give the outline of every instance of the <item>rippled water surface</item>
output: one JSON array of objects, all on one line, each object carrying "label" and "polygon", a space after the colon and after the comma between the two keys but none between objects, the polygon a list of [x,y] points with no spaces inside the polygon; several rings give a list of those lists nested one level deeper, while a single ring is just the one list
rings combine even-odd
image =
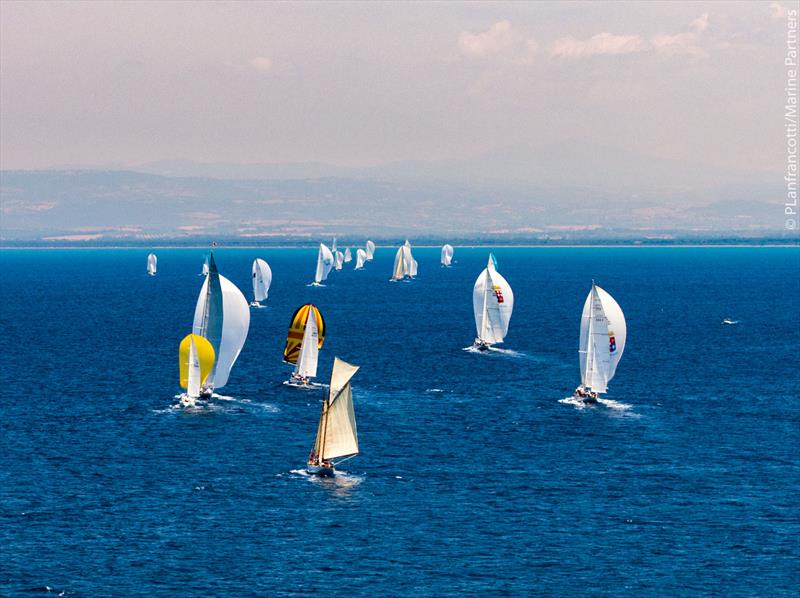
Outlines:
[{"label": "rippled water surface", "polygon": [[[333,273],[326,288],[306,287],[314,273],[315,251],[306,249],[219,249],[218,268],[251,298],[250,265],[256,256],[268,260],[275,274],[267,309],[253,310],[249,338],[222,394],[210,410],[189,413],[176,409],[178,341],[189,331],[201,279],[202,249],[159,250],[158,276],[145,276],[147,250],[2,251],[2,397],[0,401],[0,594],[91,596],[126,595],[234,595],[319,592],[330,595],[456,595],[466,593],[791,595],[800,583],[798,362],[800,251],[793,248],[593,248],[497,249],[499,269],[515,290],[516,306],[504,350],[481,354],[463,350],[474,338],[470,291],[489,250],[456,248],[454,268],[440,268],[437,249],[415,249],[420,277],[411,283],[388,283],[394,251],[382,247],[364,271]],[[312,479],[301,472],[316,429],[321,392],[287,388],[281,354],[292,310],[308,300],[321,307],[329,330],[320,358],[320,382],[329,374],[334,354],[361,366],[353,386],[362,454],[342,466],[347,472],[332,480]],[[578,383],[577,342],[580,313],[593,277],[618,300],[628,319],[628,344],[605,403],[588,409],[564,400]]]}]

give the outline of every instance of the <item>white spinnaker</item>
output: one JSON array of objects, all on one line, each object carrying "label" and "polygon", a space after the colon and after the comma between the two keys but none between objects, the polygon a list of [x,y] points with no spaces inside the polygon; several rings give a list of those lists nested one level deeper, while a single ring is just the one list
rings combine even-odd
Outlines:
[{"label": "white spinnaker", "polygon": [[268,294],[272,279],[272,272],[270,267],[267,262],[258,257],[253,263],[252,268],[252,277],[254,297],[256,302],[262,301],[268,299]]},{"label": "white spinnaker", "polygon": [[199,398],[200,394],[200,384],[201,372],[199,358],[193,338],[191,338],[190,341],[189,358],[188,363],[187,396],[191,398]]},{"label": "white spinnaker", "polygon": [[157,270],[157,257],[154,253],[149,253],[147,260],[147,272],[151,275],[155,275]]},{"label": "white spinnaker", "polygon": [[507,333],[514,306],[514,296],[513,291],[505,278],[496,271],[491,253],[486,267],[477,278],[473,288],[473,307],[478,339],[489,344],[502,343]]},{"label": "white spinnaker", "polygon": [[316,439],[314,452],[323,459],[327,460],[345,456],[357,454],[359,449],[350,381],[359,368],[336,357],[331,376],[330,390],[323,405],[323,409]]},{"label": "white spinnaker", "polygon": [[233,283],[218,273],[212,255],[209,266],[209,273],[204,282],[197,301],[193,325],[193,333],[205,337],[211,344],[215,351],[216,358],[214,366],[206,381],[206,385],[211,388],[221,388],[227,383],[230,372],[245,342],[249,328],[250,318],[249,306],[243,294]]},{"label": "white spinnaker", "polygon": [[352,256],[350,248],[346,248],[346,249],[344,253],[344,263],[348,263],[352,260]]},{"label": "white spinnaker", "polygon": [[406,273],[406,264],[404,247],[402,245],[397,251],[394,264],[392,277],[391,280],[395,281],[402,280]]},{"label": "white spinnaker", "polygon": [[366,260],[366,253],[364,249],[359,248],[356,253],[356,260],[355,269],[357,270],[363,268],[364,264]]},{"label": "white spinnaker", "polygon": [[334,261],[334,257],[330,249],[325,244],[320,244],[315,275],[315,282],[319,284],[325,280],[333,267]]},{"label": "white spinnaker", "polygon": [[317,372],[318,356],[318,332],[316,316],[314,309],[309,309],[300,351],[294,371],[302,377],[315,377]]},{"label": "white spinnaker", "polygon": [[374,242],[367,239],[365,247],[366,257],[366,261],[372,261],[374,256],[375,246]]},{"label": "white spinnaker", "polygon": [[623,312],[612,296],[594,284],[584,304],[581,323],[579,350],[582,383],[587,388],[600,393],[606,392],[608,383],[613,377],[624,349],[627,335],[626,324]]},{"label": "white spinnaker", "polygon": [[340,251],[336,251],[334,254],[334,267],[336,271],[340,271],[342,269],[344,261],[344,254]]},{"label": "white spinnaker", "polygon": [[445,266],[449,266],[451,265],[454,252],[453,246],[446,244],[442,247],[441,254],[441,264]]}]

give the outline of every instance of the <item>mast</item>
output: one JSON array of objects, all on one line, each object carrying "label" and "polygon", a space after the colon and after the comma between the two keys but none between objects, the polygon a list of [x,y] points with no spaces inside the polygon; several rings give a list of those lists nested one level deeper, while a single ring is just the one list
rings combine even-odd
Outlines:
[{"label": "mast", "polygon": [[328,406],[330,395],[330,390],[329,388],[323,400],[322,419],[322,437],[320,443],[320,451],[318,457],[318,463],[321,465],[324,460],[324,455],[325,441],[327,433],[327,424],[329,404]]}]

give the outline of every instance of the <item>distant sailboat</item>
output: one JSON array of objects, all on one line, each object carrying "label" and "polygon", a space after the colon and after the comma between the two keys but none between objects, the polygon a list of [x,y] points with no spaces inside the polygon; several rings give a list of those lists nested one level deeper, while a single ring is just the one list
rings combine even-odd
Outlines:
[{"label": "distant sailboat", "polygon": [[203,276],[207,276],[209,272],[209,257],[207,254],[204,259],[204,262],[201,271],[200,275]]},{"label": "distant sailboat", "polygon": [[352,261],[352,256],[350,248],[346,248],[345,252],[344,253],[344,260],[343,258],[344,263],[348,263]]},{"label": "distant sailboat", "polygon": [[288,384],[296,386],[308,386],[310,378],[316,377],[319,351],[324,343],[325,333],[325,323],[321,312],[312,304],[306,304],[297,309],[292,316],[284,350],[284,362],[296,365]]},{"label": "distant sailboat", "polygon": [[503,276],[497,273],[495,257],[490,253],[487,266],[477,278],[473,288],[473,306],[477,332],[477,336],[473,346],[480,350],[487,350],[492,344],[502,343],[507,334],[514,303],[514,295],[510,286]]},{"label": "distant sailboat", "polygon": [[453,247],[449,244],[445,244],[442,248],[441,253],[441,262],[442,266],[447,267],[451,265],[453,257],[454,251]]},{"label": "distant sailboat", "polygon": [[375,244],[372,240],[367,240],[365,247],[366,257],[366,261],[372,261],[373,259],[375,248]]},{"label": "distant sailboat", "polygon": [[155,276],[157,271],[157,256],[153,253],[149,253],[147,260],[147,274],[151,276]]},{"label": "distant sailboat", "polygon": [[355,270],[359,270],[363,268],[366,260],[366,251],[360,248],[356,252],[356,259]]},{"label": "distant sailboat", "polygon": [[[335,466],[359,453],[357,432],[350,381],[359,368],[336,357],[332,370],[329,390],[323,401],[315,442],[307,463],[307,470],[310,474],[328,477],[335,475]],[[346,457],[336,462],[333,461],[342,457]]]},{"label": "distant sailboat", "polygon": [[272,272],[270,267],[267,262],[260,258],[253,261],[252,270],[252,276],[254,300],[250,305],[254,307],[262,307],[259,301],[264,301],[268,298],[268,294],[272,279]]},{"label": "distant sailboat", "polygon": [[407,239],[405,243],[397,250],[391,281],[398,281],[415,277],[417,273],[417,263],[411,252],[411,245]]},{"label": "distant sailboat", "polygon": [[585,301],[582,316],[580,334],[579,355],[581,374],[581,384],[576,390],[574,396],[586,402],[595,402],[600,394],[606,392],[608,383],[614,377],[617,366],[625,347],[627,332],[626,323],[623,312],[612,296],[593,282],[591,290]]},{"label": "distant sailboat", "polygon": [[340,251],[334,251],[334,270],[339,271],[342,269],[344,261],[344,254]]},{"label": "distant sailboat", "polygon": [[325,244],[320,244],[319,249],[314,281],[312,284],[315,286],[323,286],[322,282],[326,280],[334,264],[334,257],[330,249]]},{"label": "distant sailboat", "polygon": [[211,396],[214,389],[219,389],[227,383],[230,372],[245,342],[249,328],[250,315],[247,301],[241,291],[231,282],[219,273],[212,253],[209,257],[209,273],[202,286],[196,306],[193,325],[193,333],[207,339],[212,345],[216,358],[214,365],[208,376],[201,392],[201,396]]},{"label": "distant sailboat", "polygon": [[201,395],[201,389],[213,367],[215,359],[215,352],[210,342],[204,337],[189,333],[181,342],[179,348],[179,378],[181,387],[187,391],[180,396],[181,406],[188,407],[194,406],[196,401]]}]

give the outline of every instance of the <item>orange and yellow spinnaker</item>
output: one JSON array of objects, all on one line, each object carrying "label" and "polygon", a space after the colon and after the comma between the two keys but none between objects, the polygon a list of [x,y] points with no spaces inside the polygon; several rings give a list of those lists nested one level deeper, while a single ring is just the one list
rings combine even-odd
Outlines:
[{"label": "orange and yellow spinnaker", "polygon": [[214,365],[215,359],[215,352],[213,347],[207,339],[201,336],[193,334],[188,334],[181,342],[179,348],[179,360],[180,382],[181,387],[186,389],[188,385],[189,356],[191,341],[193,339],[200,366],[200,385],[204,384]]},{"label": "orange and yellow spinnaker", "polygon": [[310,313],[311,311],[316,319],[318,334],[318,348],[321,349],[323,345],[325,333],[325,324],[324,319],[320,311],[314,305],[309,303],[298,308],[294,313],[291,320],[286,345],[284,351],[284,361],[287,363],[296,364],[299,356],[306,325]]}]

